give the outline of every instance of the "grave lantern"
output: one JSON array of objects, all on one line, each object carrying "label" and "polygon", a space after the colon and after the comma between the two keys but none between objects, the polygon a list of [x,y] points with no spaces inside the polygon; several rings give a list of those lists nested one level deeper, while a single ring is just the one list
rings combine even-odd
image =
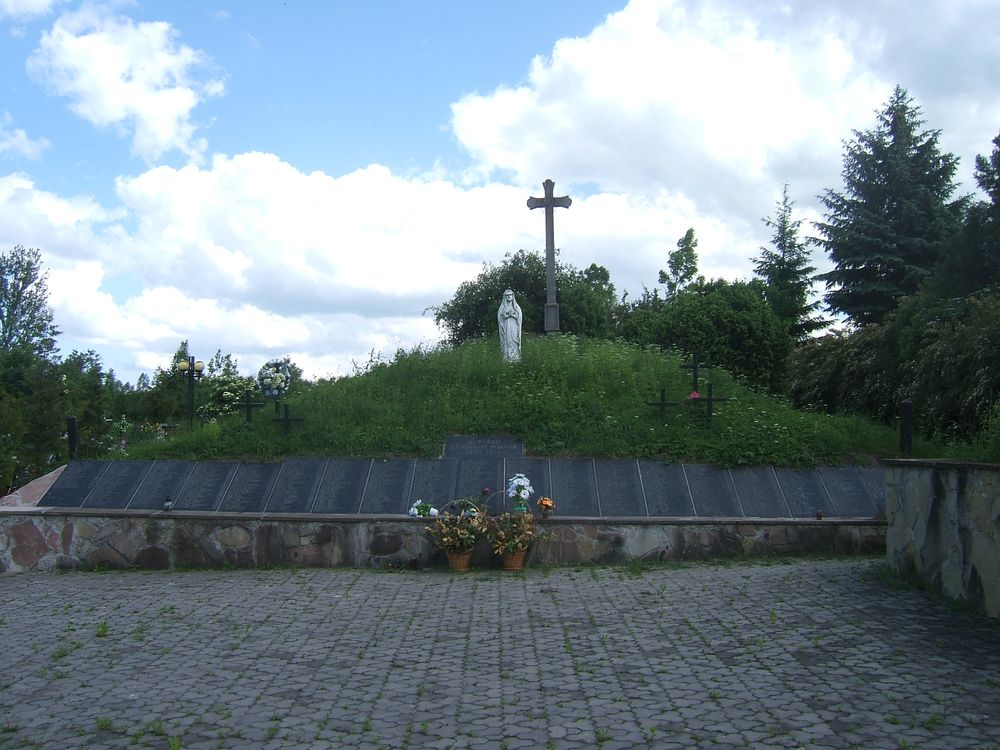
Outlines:
[{"label": "grave lantern", "polygon": [[195,381],[201,378],[206,364],[200,360],[196,360],[194,356],[189,356],[186,360],[182,360],[177,364],[177,368],[183,376],[187,378],[187,412],[189,428],[193,427],[194,405],[194,387]]}]

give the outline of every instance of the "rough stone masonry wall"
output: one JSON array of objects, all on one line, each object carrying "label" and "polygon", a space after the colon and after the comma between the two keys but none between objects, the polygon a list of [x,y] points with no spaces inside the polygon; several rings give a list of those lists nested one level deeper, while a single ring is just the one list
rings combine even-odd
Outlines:
[{"label": "rough stone masonry wall", "polygon": [[[435,548],[424,531],[428,520],[369,516],[269,516],[165,512],[108,511],[99,515],[79,509],[17,509],[0,512],[0,572],[85,568],[172,568],[298,566],[421,567],[445,564],[444,556]],[[676,560],[726,556],[824,552],[849,554],[881,552],[885,547],[885,524],[879,521],[740,520],[707,522],[690,519],[641,522],[559,518],[543,524],[552,537],[532,546],[528,562],[560,564],[627,561],[637,559]],[[499,563],[485,543],[479,544],[472,563],[490,567]]]},{"label": "rough stone masonry wall", "polygon": [[1000,617],[1000,466],[966,464],[942,461],[895,460],[886,462],[887,557],[890,567],[900,575],[917,578],[954,600],[965,601],[985,610],[990,617]]}]

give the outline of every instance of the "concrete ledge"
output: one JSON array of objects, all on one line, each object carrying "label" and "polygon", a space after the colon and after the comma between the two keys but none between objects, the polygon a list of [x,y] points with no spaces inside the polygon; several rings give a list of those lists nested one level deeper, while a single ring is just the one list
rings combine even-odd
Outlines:
[{"label": "concrete ledge", "polygon": [[[0,510],[0,572],[107,567],[165,569],[200,567],[266,567],[282,565],[332,567],[419,567],[445,565],[444,555],[434,547],[424,530],[431,520],[379,515],[334,516],[144,511],[104,511],[17,507]],[[738,556],[816,552],[854,554],[885,551],[886,522],[867,519],[624,518],[612,519],[557,517],[540,523],[550,536],[532,546],[528,563],[570,564],[640,560],[687,560]],[[490,567],[500,563],[483,542],[474,554],[473,564]]]}]

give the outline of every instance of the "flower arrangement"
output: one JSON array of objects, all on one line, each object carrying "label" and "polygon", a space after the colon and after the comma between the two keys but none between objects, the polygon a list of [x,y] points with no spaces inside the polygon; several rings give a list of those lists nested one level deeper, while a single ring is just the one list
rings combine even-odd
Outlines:
[{"label": "flower arrangement", "polygon": [[543,518],[549,515],[554,510],[555,506],[554,500],[548,497],[542,497],[537,500],[537,504],[542,514]]},{"label": "flower arrangement", "polygon": [[437,516],[434,525],[425,528],[436,545],[445,552],[458,553],[468,552],[472,550],[476,543],[485,534],[485,516],[472,500],[466,500],[461,502],[463,509],[458,514],[444,513]]},{"label": "flower arrangement", "polygon": [[515,513],[503,513],[489,519],[487,534],[490,544],[496,554],[501,555],[508,555],[526,549],[537,534],[533,515],[529,513],[513,512]]},{"label": "flower arrangement", "polygon": [[265,363],[258,372],[257,379],[262,395],[268,399],[281,400],[287,393],[291,383],[291,372],[289,366],[289,358],[271,360]]},{"label": "flower arrangement", "polygon": [[517,473],[509,480],[507,494],[513,501],[513,507],[516,512],[521,513],[527,513],[528,509],[528,499],[534,490],[530,483],[530,481],[523,473]]},{"label": "flower arrangement", "polygon": [[425,501],[417,499],[408,511],[408,515],[412,517],[438,517],[438,510]]}]

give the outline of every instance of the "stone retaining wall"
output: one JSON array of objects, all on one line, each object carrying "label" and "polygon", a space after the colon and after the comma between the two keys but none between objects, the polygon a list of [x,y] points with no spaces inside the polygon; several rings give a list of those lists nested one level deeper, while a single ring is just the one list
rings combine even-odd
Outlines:
[{"label": "stone retaining wall", "polygon": [[[428,520],[379,516],[291,516],[127,511],[95,513],[79,509],[15,509],[0,511],[0,572],[61,569],[134,567],[160,569],[234,566],[242,568],[277,566],[425,567],[445,564],[444,556],[434,547],[424,530]],[[618,562],[633,560],[688,560],[727,556],[799,553],[803,552],[872,553],[885,550],[885,522],[870,520],[678,519],[586,519],[558,518],[543,523],[551,538],[533,545],[528,562],[560,564]],[[496,566],[499,561],[483,543],[473,558],[473,565]]]},{"label": "stone retaining wall", "polygon": [[984,610],[990,617],[1000,617],[1000,466],[942,461],[886,460],[887,557],[890,567],[900,575],[917,578],[936,590],[955,600],[968,602]]}]

